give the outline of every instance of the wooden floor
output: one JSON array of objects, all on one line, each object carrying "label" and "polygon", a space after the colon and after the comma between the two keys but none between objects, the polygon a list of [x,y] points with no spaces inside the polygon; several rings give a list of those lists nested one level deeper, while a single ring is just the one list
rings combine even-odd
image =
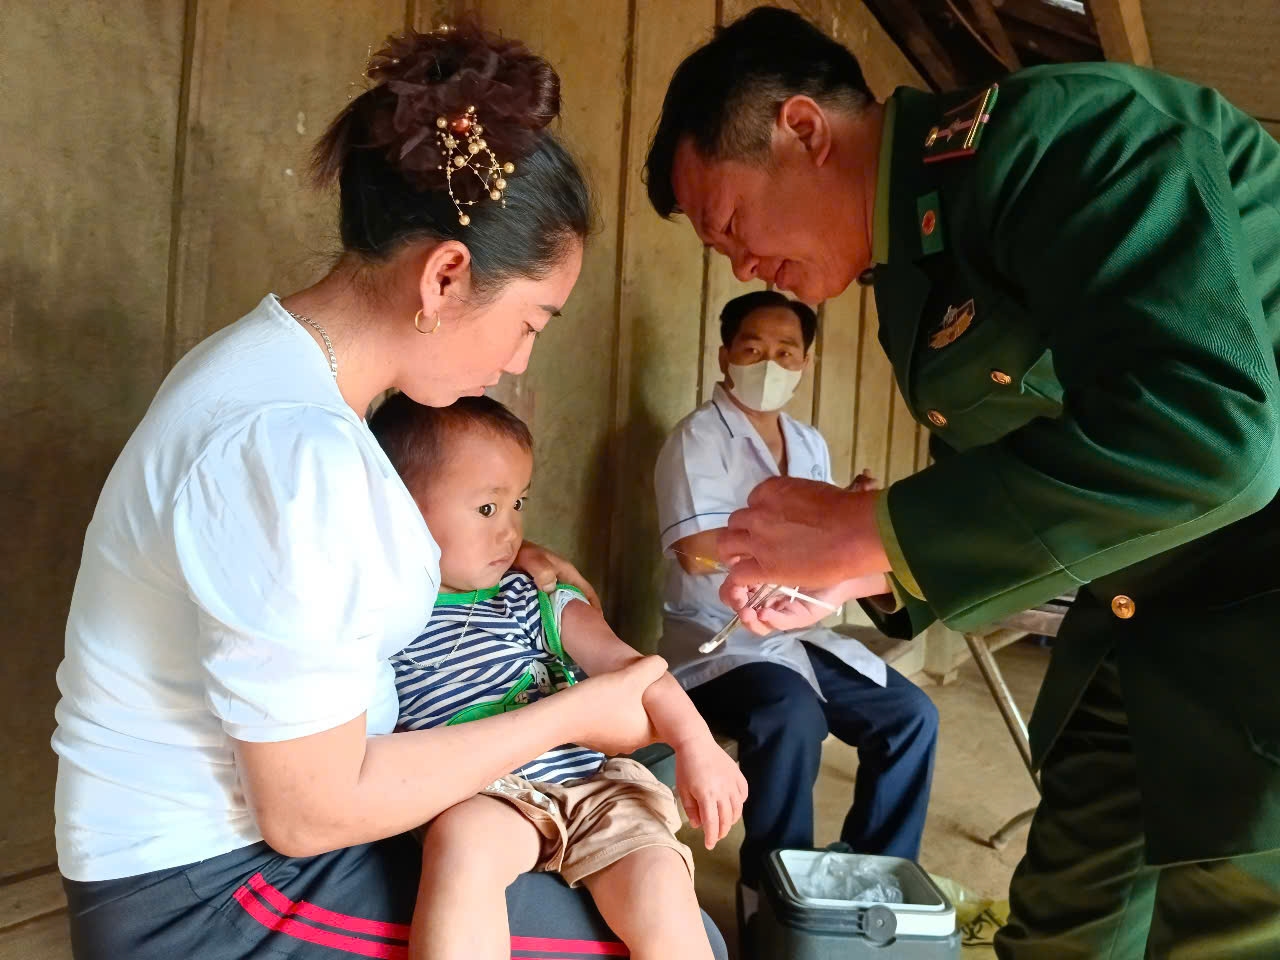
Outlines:
[{"label": "wooden floor", "polygon": [[0,960],[71,960],[65,912],[65,899],[59,874],[51,868],[46,872],[17,878],[0,887]]},{"label": "wooden floor", "polygon": [[[940,688],[920,676],[914,677],[935,701],[941,717],[939,753],[921,860],[928,871],[954,879],[987,896],[1005,897],[1011,873],[1025,846],[1025,827],[1014,836],[1008,847],[997,853],[979,842],[1007,819],[1036,801],[1035,789],[972,662],[960,668],[958,682]],[[70,960],[64,901],[59,874],[51,870],[0,887],[0,960]],[[733,889],[741,828],[739,824],[713,853],[702,850],[699,836],[686,830],[684,838],[695,850],[700,901],[734,944]],[[819,844],[834,840],[849,804],[856,767],[856,751],[831,739],[824,750],[824,761],[815,800]],[[997,657],[1012,692],[1025,715],[1033,702],[1048,661],[1048,651],[1021,642],[1001,652]],[[989,949],[965,950],[965,960],[980,960],[991,955]]]}]

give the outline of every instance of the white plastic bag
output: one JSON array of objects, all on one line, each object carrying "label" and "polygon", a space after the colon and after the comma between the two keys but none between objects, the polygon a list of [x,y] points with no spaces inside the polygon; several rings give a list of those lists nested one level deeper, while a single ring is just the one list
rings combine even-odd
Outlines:
[{"label": "white plastic bag", "polygon": [[792,877],[801,896],[817,899],[838,900],[886,904],[899,904],[905,901],[898,879],[891,873],[875,869],[847,854],[827,852],[817,859],[808,873],[801,877]]}]

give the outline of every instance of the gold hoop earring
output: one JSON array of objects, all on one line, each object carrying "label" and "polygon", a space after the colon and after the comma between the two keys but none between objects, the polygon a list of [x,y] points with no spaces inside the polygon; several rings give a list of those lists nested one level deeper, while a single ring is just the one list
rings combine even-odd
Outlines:
[{"label": "gold hoop earring", "polygon": [[435,325],[429,330],[424,330],[421,325],[422,313],[422,308],[416,312],[414,319],[414,325],[418,333],[425,335],[434,334],[439,328],[441,324],[440,314],[437,310],[435,314]]}]

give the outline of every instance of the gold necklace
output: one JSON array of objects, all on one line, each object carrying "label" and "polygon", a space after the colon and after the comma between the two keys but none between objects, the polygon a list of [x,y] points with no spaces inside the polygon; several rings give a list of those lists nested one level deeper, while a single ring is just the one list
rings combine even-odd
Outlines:
[{"label": "gold necklace", "polygon": [[328,355],[328,359],[332,377],[337,380],[337,365],[336,356],[330,339],[322,325],[312,319],[295,313],[286,309],[287,313],[297,321],[307,324],[317,331],[322,339]]}]

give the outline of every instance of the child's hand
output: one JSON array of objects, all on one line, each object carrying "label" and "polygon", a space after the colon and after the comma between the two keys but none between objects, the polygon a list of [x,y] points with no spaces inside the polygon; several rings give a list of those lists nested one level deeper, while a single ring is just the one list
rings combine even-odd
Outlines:
[{"label": "child's hand", "polygon": [[703,830],[706,849],[711,850],[740,818],[748,790],[746,782],[737,765],[708,734],[676,749],[676,790],[691,825]]}]

